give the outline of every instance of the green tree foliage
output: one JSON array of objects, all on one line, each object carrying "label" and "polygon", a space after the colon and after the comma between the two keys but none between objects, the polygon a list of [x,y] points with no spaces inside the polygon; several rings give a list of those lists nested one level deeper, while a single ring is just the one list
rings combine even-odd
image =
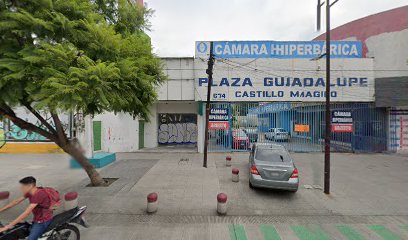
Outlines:
[{"label": "green tree foliage", "polygon": [[[18,125],[35,131],[54,141],[67,152],[72,155],[70,143],[58,130],[58,112],[66,112],[70,111],[93,115],[107,111],[120,112],[127,112],[136,117],[148,118],[149,106],[157,99],[155,88],[163,80],[160,61],[153,53],[149,38],[144,31],[150,26],[147,18],[151,11],[137,6],[130,0],[0,0],[0,115],[8,118]],[[56,128],[44,124],[47,128],[35,128],[15,114],[12,109],[17,106],[25,106],[43,122],[37,111],[49,111],[53,116]],[[89,175],[96,174],[94,170],[90,173],[82,163]]]}]

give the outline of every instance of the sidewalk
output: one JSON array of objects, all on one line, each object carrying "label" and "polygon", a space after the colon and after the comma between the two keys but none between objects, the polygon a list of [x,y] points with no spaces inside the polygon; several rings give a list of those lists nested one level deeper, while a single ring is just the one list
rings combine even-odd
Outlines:
[{"label": "sidewalk", "polygon": [[[86,239],[265,239],[262,234],[266,231],[271,234],[275,231],[281,239],[305,239],[302,234],[322,234],[331,239],[350,239],[339,230],[349,232],[350,228],[365,239],[384,239],[374,229],[379,230],[383,234],[391,233],[402,239],[408,238],[408,231],[401,227],[408,225],[408,184],[408,161],[406,157],[395,155],[371,154],[332,154],[332,194],[328,196],[322,193],[323,165],[323,154],[292,154],[300,173],[301,186],[296,194],[282,191],[253,190],[248,187],[248,153],[232,154],[233,166],[240,168],[240,183],[231,182],[231,168],[225,166],[225,154],[209,154],[208,169],[202,168],[202,155],[194,153],[126,153],[117,155],[119,160],[101,171],[103,177],[116,177],[120,179],[107,188],[95,188],[85,187],[88,182],[82,170],[68,170],[67,157],[63,155],[0,155],[0,189],[8,189],[17,190],[17,180],[26,175],[38,176],[44,185],[55,186],[62,192],[79,191],[80,205],[88,205],[87,218],[92,227],[82,231]],[[216,215],[216,195],[220,192],[225,192],[228,196],[228,215],[223,218]],[[157,192],[159,196],[159,211],[153,215],[146,215],[146,195],[151,192]],[[19,210],[13,210],[1,215],[1,220],[13,218]],[[305,185],[315,186],[308,190]]]},{"label": "sidewalk", "polygon": [[[248,176],[247,153],[233,154],[233,167],[240,168],[240,183],[231,182],[231,167],[225,167],[225,154],[210,154],[207,170],[202,167],[202,155],[185,153],[165,154],[119,154],[120,161],[102,171],[103,175],[107,177],[126,177],[126,185],[104,197],[108,199],[104,208],[96,208],[91,206],[90,211],[94,213],[120,213],[143,214],[145,210],[145,198],[148,193],[155,192],[159,193],[160,209],[158,215],[189,215],[211,216],[215,214],[216,195],[220,192],[225,192],[229,199],[229,215],[245,216],[260,215],[329,215],[333,214],[350,215],[408,215],[408,209],[405,205],[408,201],[408,194],[403,190],[408,190],[406,169],[408,169],[408,162],[404,157],[389,155],[374,155],[333,154],[332,175],[332,195],[326,196],[321,190],[323,179],[323,154],[293,154],[297,166],[300,172],[301,185],[299,191],[295,194],[283,191],[259,190],[251,190],[248,186]],[[109,190],[102,188],[85,188],[81,186],[76,189],[86,203],[96,197],[101,201],[100,195],[115,188],[122,182],[120,180],[111,186]],[[131,179],[127,176],[138,175],[134,170],[152,162],[156,163],[136,182],[139,178]],[[306,189],[304,185],[311,185],[318,188]]]}]

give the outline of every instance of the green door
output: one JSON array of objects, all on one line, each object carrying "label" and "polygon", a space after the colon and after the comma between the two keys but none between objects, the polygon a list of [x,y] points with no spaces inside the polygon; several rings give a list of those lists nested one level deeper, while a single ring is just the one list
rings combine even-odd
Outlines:
[{"label": "green door", "polygon": [[139,149],[145,148],[144,147],[144,125],[145,121],[143,120],[139,120]]},{"label": "green door", "polygon": [[102,136],[102,132],[101,121],[93,121],[93,137],[94,147],[94,151],[99,151],[101,150],[102,140],[101,141]]}]

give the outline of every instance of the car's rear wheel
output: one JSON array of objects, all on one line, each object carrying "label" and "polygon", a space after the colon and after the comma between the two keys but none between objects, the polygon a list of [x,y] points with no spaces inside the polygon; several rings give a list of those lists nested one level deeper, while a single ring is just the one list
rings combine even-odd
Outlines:
[{"label": "car's rear wheel", "polygon": [[249,188],[254,189],[254,187],[249,180]]}]

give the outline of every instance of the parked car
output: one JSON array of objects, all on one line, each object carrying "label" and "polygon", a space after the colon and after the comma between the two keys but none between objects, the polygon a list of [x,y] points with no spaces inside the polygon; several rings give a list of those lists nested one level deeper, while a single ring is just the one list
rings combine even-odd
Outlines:
[{"label": "parked car", "polygon": [[258,140],[258,129],[256,128],[247,128],[242,130],[244,130],[244,131],[247,135],[251,143],[252,142],[257,142]]},{"label": "parked car", "polygon": [[296,192],[299,186],[299,173],[288,151],[281,145],[269,143],[255,143],[252,147],[249,159],[249,184],[250,188],[258,187],[276,189],[281,189]]},{"label": "parked car", "polygon": [[235,129],[233,130],[232,131],[232,139],[233,149],[244,149],[246,150],[250,148],[250,141],[247,135],[244,130],[240,129]]},{"label": "parked car", "polygon": [[265,133],[265,137],[267,140],[282,141],[289,141],[290,137],[290,135],[285,129],[281,128],[272,128],[268,130],[269,131]]},{"label": "parked car", "polygon": [[231,132],[233,137],[229,137],[232,135],[230,135],[230,131],[220,131],[217,136],[216,141],[217,144],[223,145],[228,148],[232,145],[232,149],[244,149],[246,150],[250,148],[250,142],[248,137],[244,130],[240,129],[233,129]]}]

